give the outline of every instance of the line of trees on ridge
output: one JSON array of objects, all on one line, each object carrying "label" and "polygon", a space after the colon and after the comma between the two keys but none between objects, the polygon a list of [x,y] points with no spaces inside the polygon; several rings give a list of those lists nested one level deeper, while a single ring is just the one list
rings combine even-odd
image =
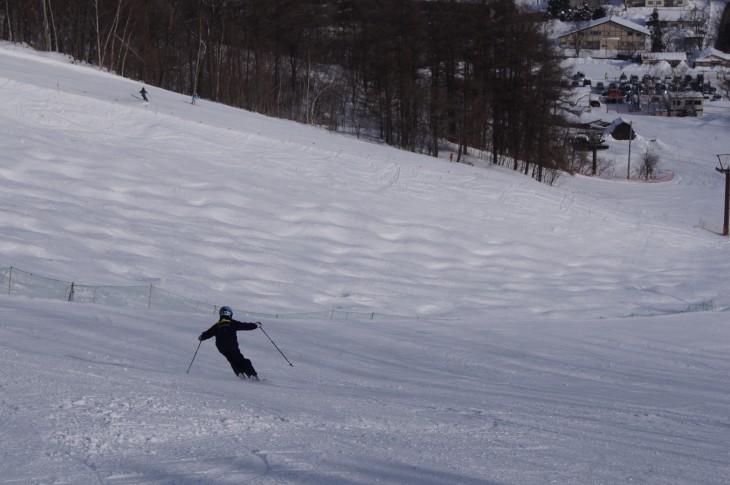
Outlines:
[{"label": "line of trees on ridge", "polygon": [[269,115],[351,132],[374,134],[392,146],[437,156],[448,140],[460,159],[467,149],[482,150],[494,161],[551,184],[559,170],[569,170],[572,161],[567,128],[558,113],[565,73],[544,29],[542,17],[518,7],[513,0],[337,0],[0,0],[0,39],[26,43],[38,49],[56,51],[144,83]]}]

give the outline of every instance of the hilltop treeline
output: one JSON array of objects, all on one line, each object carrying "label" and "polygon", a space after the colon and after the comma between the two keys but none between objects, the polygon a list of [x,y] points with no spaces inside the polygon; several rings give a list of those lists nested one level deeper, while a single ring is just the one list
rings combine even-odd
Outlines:
[{"label": "hilltop treeline", "polygon": [[347,131],[374,133],[391,145],[436,156],[444,139],[456,144],[459,157],[467,147],[484,150],[495,163],[506,164],[543,181],[566,163],[563,128],[553,114],[561,93],[561,68],[540,21],[508,0],[472,1],[358,0],[323,1],[305,0],[5,0],[0,10],[0,34],[4,40],[27,43],[36,48],[57,51],[145,83],[270,115]]}]

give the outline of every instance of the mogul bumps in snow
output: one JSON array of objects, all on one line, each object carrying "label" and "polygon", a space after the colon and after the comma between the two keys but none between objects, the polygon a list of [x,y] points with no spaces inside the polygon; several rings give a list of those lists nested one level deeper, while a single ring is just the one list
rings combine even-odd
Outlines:
[{"label": "mogul bumps in snow", "polygon": [[239,378],[248,378],[254,380],[259,380],[257,373],[250,360],[244,357],[240,352],[236,332],[246,330],[255,330],[263,325],[259,322],[241,322],[237,321],[232,318],[233,313],[231,308],[227,306],[222,306],[219,311],[219,321],[199,336],[198,339],[201,342],[215,336],[216,339],[215,343],[219,352],[225,356],[234,372]]}]

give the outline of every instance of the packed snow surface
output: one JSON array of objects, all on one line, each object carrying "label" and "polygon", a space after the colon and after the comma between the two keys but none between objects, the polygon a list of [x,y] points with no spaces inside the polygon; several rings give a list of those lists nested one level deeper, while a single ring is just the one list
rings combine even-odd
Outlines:
[{"label": "packed snow surface", "polygon": [[[632,165],[648,147],[660,151],[664,183],[565,175],[552,187],[478,160],[473,167],[401,151],[318,129],[269,118],[146,86],[149,103],[136,97],[143,84],[9,44],[0,44],[0,146],[0,268],[12,266],[51,278],[87,284],[155,285],[176,294],[234,308],[242,321],[248,312],[275,315],[337,310],[373,313],[374,319],[261,318],[265,331],[239,332],[241,347],[265,381],[238,381],[210,340],[198,346],[197,336],[215,322],[215,315],[115,307],[0,295],[0,484],[532,484],[645,483],[724,484],[730,475],[730,287],[730,243],[721,232],[724,185],[716,154],[730,152],[730,103],[709,102],[702,118],[661,118],[621,112],[640,135],[631,145]],[[628,168],[628,142],[608,140],[618,176]],[[617,66],[585,63],[578,68],[596,79]],[[612,120],[617,115],[603,108],[584,116]]]}]

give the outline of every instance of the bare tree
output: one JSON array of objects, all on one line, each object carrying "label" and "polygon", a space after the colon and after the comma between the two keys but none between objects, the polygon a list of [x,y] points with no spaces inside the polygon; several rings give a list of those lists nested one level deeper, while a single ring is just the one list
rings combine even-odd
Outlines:
[{"label": "bare tree", "polygon": [[44,50],[51,50],[51,43],[50,28],[48,18],[48,11],[46,3],[46,0],[41,0],[41,5],[43,18],[42,27],[42,34],[43,46]]},{"label": "bare tree", "polygon": [[10,15],[9,0],[5,0],[5,11],[7,27],[7,33],[8,31],[7,39],[8,41],[13,42],[14,38],[13,40],[12,25]]},{"label": "bare tree", "polygon": [[94,0],[95,24],[97,51],[97,60],[98,66],[101,70],[103,67],[102,42],[101,31],[100,33],[101,28],[99,10],[99,0]]},{"label": "bare tree", "polygon": [[730,78],[726,77],[724,77],[720,82],[719,90],[722,92],[725,99],[730,99]]},{"label": "bare tree", "polygon": [[124,76],[125,67],[127,55],[130,51],[139,58],[138,54],[131,48],[131,42],[134,31],[133,26],[130,26],[132,15],[132,10],[130,9],[127,16],[121,36],[118,39],[120,43],[118,57],[118,71],[121,76]]},{"label": "bare tree", "polygon": [[644,177],[646,180],[653,179],[657,175],[660,159],[658,154],[650,148],[647,148],[642,154],[640,158],[640,165],[638,169],[639,175]]},{"label": "bare tree", "polygon": [[586,45],[588,41],[585,29],[585,27],[581,25],[577,25],[578,29],[569,36],[571,44],[573,48],[575,53],[575,57],[580,57],[580,53]]}]

